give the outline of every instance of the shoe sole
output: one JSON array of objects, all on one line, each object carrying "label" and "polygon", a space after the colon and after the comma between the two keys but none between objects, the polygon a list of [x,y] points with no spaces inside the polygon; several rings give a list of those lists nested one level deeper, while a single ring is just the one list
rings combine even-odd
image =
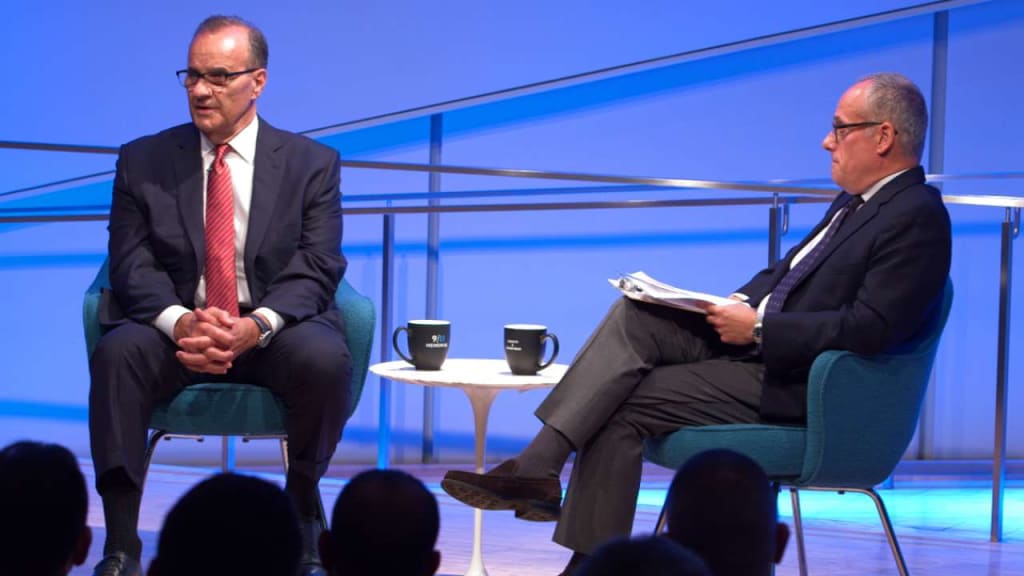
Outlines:
[{"label": "shoe sole", "polygon": [[560,508],[558,504],[546,501],[529,499],[508,500],[478,486],[449,478],[441,481],[441,486],[444,491],[457,500],[474,508],[485,510],[514,510],[516,518],[528,521],[539,522],[549,522],[558,520]]}]

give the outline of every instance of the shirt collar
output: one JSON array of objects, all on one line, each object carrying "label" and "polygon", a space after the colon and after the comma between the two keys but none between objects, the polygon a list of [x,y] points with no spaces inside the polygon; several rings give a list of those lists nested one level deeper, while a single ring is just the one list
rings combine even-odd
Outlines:
[{"label": "shirt collar", "polygon": [[864,193],[861,196],[862,201],[866,203],[883,187],[898,176],[909,170],[909,168],[894,173],[882,178],[878,181]]},{"label": "shirt collar", "polygon": [[[228,142],[235,153],[245,161],[250,164],[254,163],[259,124],[258,117],[254,117],[246,127]],[[213,157],[215,145],[200,131],[201,145],[201,150],[203,157]]]}]

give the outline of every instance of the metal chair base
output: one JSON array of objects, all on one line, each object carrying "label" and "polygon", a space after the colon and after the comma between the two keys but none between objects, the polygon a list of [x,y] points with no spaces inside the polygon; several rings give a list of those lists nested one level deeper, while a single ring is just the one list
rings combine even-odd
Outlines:
[{"label": "metal chair base", "polygon": [[[148,473],[151,461],[157,445],[161,439],[169,441],[174,438],[192,439],[198,442],[203,442],[205,437],[201,435],[187,434],[175,434],[164,430],[154,429],[149,438],[144,458],[143,481],[143,491]],[[260,439],[275,439],[279,441],[284,471],[287,475],[289,465],[287,435],[264,435],[242,436],[244,442]],[[224,442],[222,446],[222,470],[231,471],[234,467],[233,449],[229,445],[230,436],[223,436]],[[318,487],[316,493],[319,515],[319,521],[323,529],[327,530],[328,524],[322,497]]]},{"label": "metal chair base", "polygon": [[[889,515],[883,501],[874,489],[853,488],[849,487],[835,488],[804,487],[800,488],[790,487],[790,491],[793,511],[794,529],[796,533],[797,547],[800,575],[804,576],[808,574],[803,530],[798,491],[805,490],[825,491],[842,493],[851,492],[865,494],[871,498],[875,505],[887,539],[898,568],[900,576],[910,576],[905,560],[894,532]],[[659,535],[663,533],[667,522],[667,505],[663,505],[657,521],[654,534]]]}]

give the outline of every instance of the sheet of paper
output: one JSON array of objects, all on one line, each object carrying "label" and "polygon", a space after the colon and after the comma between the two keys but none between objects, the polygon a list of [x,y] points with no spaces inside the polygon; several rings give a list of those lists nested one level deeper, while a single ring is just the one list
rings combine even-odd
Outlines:
[{"label": "sheet of paper", "polygon": [[718,305],[728,305],[740,303],[735,300],[710,294],[682,289],[659,281],[641,271],[639,271],[613,279],[608,279],[609,283],[627,297],[634,300],[663,305],[704,314],[704,310],[700,307],[699,303],[708,303]]}]

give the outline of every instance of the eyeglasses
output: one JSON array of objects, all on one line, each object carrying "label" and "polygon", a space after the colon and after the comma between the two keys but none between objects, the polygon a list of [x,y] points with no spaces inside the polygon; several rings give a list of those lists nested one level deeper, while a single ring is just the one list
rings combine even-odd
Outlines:
[{"label": "eyeglasses", "polygon": [[190,88],[196,85],[200,79],[204,80],[213,87],[218,88],[223,88],[227,86],[233,78],[245,74],[251,73],[261,69],[261,67],[256,67],[248,69],[234,72],[229,72],[221,70],[216,70],[204,73],[193,69],[186,69],[177,71],[176,75],[180,83],[183,87]]},{"label": "eyeglasses", "polygon": [[845,123],[838,123],[840,124],[833,123],[832,130],[834,141],[837,143],[841,141],[841,134],[844,136],[851,130],[864,127],[875,126],[885,123],[881,121],[863,121],[865,122]]}]

